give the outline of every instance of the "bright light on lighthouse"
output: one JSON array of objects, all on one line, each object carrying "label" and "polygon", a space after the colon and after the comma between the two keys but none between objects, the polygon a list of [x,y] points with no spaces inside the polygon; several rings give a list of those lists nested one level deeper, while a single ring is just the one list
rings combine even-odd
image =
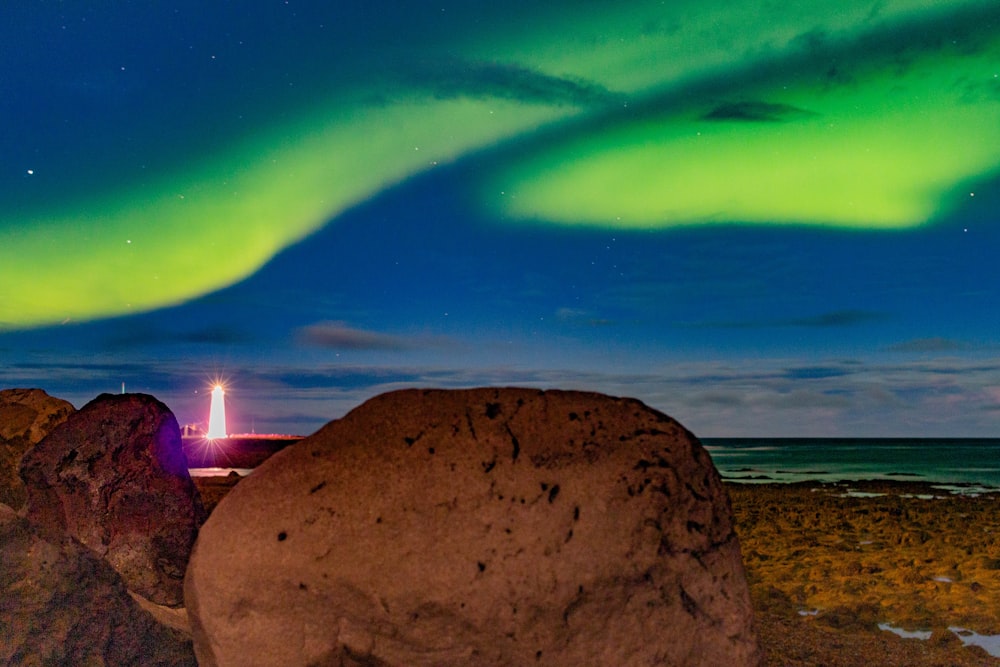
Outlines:
[{"label": "bright light on lighthouse", "polygon": [[212,388],[209,422],[206,437],[210,439],[221,438],[227,438],[225,410],[225,393],[223,387],[217,384]]}]

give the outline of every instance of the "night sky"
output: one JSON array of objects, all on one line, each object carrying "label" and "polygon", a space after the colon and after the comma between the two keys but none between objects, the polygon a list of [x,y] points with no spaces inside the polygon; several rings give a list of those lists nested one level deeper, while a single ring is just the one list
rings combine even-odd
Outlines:
[{"label": "night sky", "polygon": [[817,0],[808,3],[720,0],[510,0],[317,2],[254,0],[248,2],[16,3],[3,7],[0,42],[0,387],[41,387],[79,407],[102,392],[147,391],[170,405],[181,423],[206,422],[211,383],[226,382],[230,432],[309,433],[375,394],[401,387],[512,385],[591,390],[639,398],[703,436],[1000,436],[1000,3],[953,0]]}]

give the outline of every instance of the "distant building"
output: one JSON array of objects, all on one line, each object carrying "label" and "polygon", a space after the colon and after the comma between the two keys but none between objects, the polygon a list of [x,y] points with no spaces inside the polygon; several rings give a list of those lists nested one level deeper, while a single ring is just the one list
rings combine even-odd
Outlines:
[{"label": "distant building", "polygon": [[181,433],[182,437],[194,437],[203,436],[204,432],[202,428],[199,424],[194,423],[190,424],[186,424],[181,427]]}]

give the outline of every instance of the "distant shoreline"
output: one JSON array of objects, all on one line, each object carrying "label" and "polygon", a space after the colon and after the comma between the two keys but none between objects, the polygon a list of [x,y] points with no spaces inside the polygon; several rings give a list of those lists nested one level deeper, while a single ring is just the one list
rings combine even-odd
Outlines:
[{"label": "distant shoreline", "polygon": [[728,482],[752,484],[766,483],[831,482],[863,480],[917,482],[968,488],[1000,489],[1000,438],[707,438],[701,440],[722,477]]},{"label": "distant shoreline", "polygon": [[208,439],[202,436],[182,436],[182,448],[187,458],[189,468],[230,468],[251,469],[258,466],[271,456],[284,448],[302,440],[303,436],[242,434],[229,436],[225,438]]}]

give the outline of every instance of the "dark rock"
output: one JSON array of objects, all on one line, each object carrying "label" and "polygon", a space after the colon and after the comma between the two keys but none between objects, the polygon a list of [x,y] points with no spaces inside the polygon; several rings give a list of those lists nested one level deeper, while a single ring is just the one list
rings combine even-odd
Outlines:
[{"label": "dark rock", "polygon": [[52,397],[40,389],[9,389],[0,391],[0,502],[18,510],[25,503],[26,491],[18,473],[21,459],[25,451],[45,437],[53,428],[64,421],[75,409],[68,401]]},{"label": "dark rock", "polygon": [[219,476],[209,477],[194,477],[193,480],[197,488],[206,512],[210,514],[221,500],[226,495],[244,478],[237,473],[233,472],[223,477]]},{"label": "dark rock", "polygon": [[586,393],[513,389],[482,389],[459,391],[402,391],[379,396],[267,461],[225,496],[201,531],[187,572],[186,600],[200,664],[525,665],[753,665],[759,661],[749,596],[727,497],[708,455],[695,438],[676,422],[636,401]]},{"label": "dark rock", "polygon": [[160,605],[179,606],[183,599],[183,575],[204,511],[187,469],[176,419],[166,406],[151,396],[139,394],[114,395],[104,394],[74,413],[22,458],[21,475],[27,488],[28,499],[23,514],[54,537],[66,531],[106,560],[120,573],[131,590]]},{"label": "dark rock", "polygon": [[44,537],[39,529],[4,505],[0,505],[0,665],[19,665],[167,666],[196,665],[190,639],[161,626],[131,598],[120,576],[91,551],[66,535],[53,541]]}]

